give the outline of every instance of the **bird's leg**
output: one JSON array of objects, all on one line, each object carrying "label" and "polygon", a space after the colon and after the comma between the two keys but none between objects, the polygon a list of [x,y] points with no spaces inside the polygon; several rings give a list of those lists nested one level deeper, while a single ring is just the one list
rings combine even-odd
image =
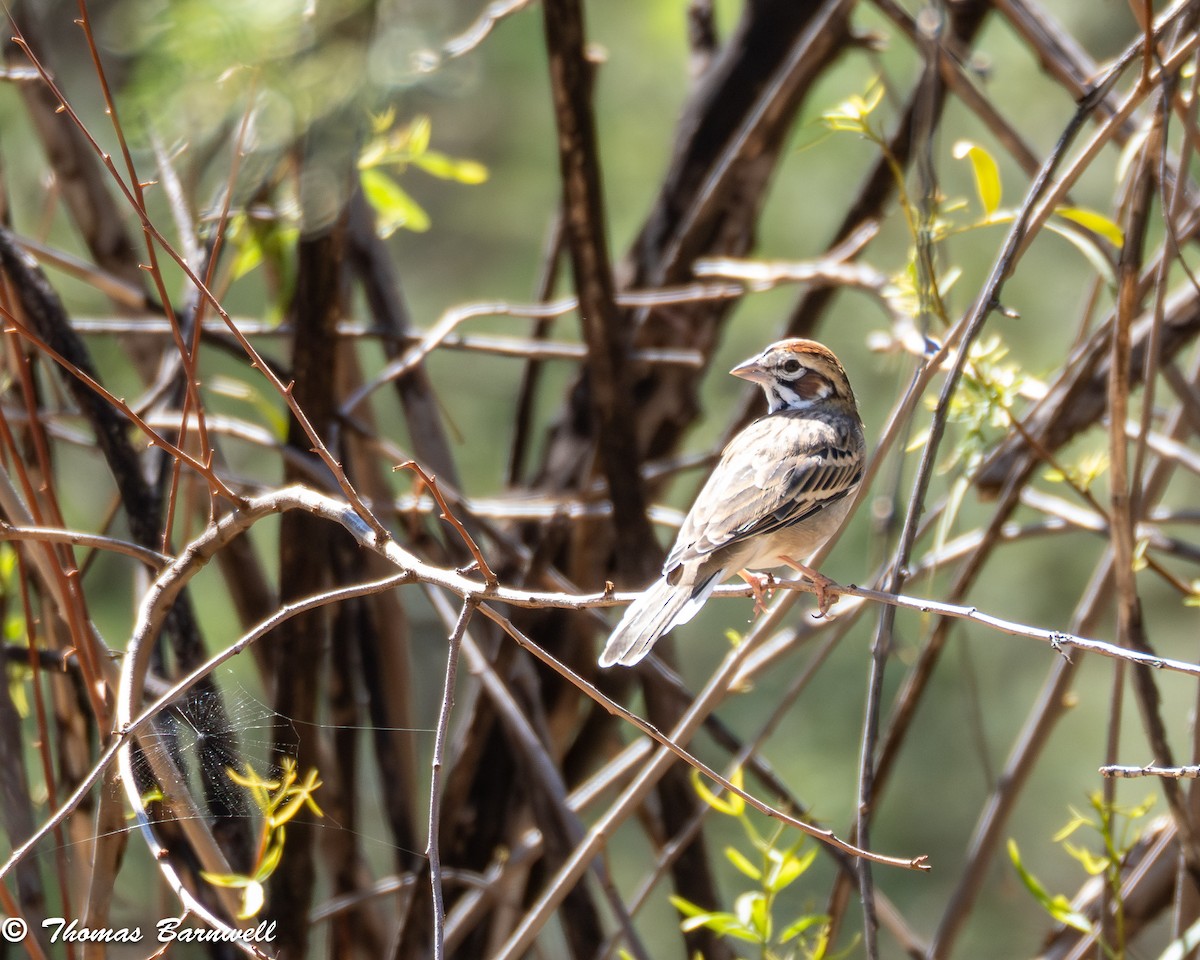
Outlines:
[{"label": "bird's leg", "polygon": [[742,578],[749,586],[755,599],[754,612],[756,616],[766,611],[767,592],[773,587],[774,579],[770,574],[759,574],[743,569],[738,571],[738,576]]},{"label": "bird's leg", "polygon": [[836,586],[835,581],[799,562],[789,557],[783,556],[779,558],[787,565],[801,574],[812,582],[818,605],[817,618],[825,617],[829,607],[840,599],[839,595],[829,593],[829,589]]}]

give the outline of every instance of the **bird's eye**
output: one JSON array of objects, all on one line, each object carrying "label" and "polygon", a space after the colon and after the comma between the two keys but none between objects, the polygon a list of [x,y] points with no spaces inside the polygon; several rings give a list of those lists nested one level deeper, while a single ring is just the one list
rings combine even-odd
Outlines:
[{"label": "bird's eye", "polygon": [[794,374],[803,368],[800,362],[794,358],[790,358],[783,363],[782,368],[783,372],[789,374]]}]

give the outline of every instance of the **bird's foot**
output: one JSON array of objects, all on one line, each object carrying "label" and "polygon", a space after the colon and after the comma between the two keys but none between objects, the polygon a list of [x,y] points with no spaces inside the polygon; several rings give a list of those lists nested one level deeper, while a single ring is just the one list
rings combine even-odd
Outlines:
[{"label": "bird's foot", "polygon": [[767,601],[775,583],[774,577],[770,574],[760,574],[744,569],[737,573],[749,586],[755,599],[754,610],[754,615],[757,616],[765,612]]},{"label": "bird's foot", "polygon": [[788,557],[780,558],[789,566],[807,578],[812,584],[818,605],[818,610],[813,617],[817,619],[823,618],[827,615],[829,607],[838,602],[840,595],[830,590],[837,587],[836,582],[822,574]]}]

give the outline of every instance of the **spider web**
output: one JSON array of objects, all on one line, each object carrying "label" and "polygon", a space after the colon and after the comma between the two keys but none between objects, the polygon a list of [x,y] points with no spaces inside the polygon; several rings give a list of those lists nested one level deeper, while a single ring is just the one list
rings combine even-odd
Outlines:
[{"label": "spider web", "polygon": [[[138,789],[145,796],[156,796],[156,788],[168,801],[189,793],[201,811],[220,817],[253,815],[253,806],[247,789],[233,781],[227,771],[248,775],[251,769],[263,779],[274,779],[280,774],[282,757],[296,756],[299,735],[296,725],[252,694],[232,674],[216,675],[210,687],[190,689],[152,719],[150,729],[141,734],[132,761]],[[166,775],[163,769],[173,766],[172,775]]]},{"label": "spider web", "polygon": [[[370,754],[372,736],[387,731],[419,737],[432,737],[433,727],[386,728],[371,723],[339,724],[290,717],[278,711],[245,685],[233,667],[220,668],[212,674],[212,687],[189,690],[159,712],[139,734],[132,746],[130,759],[137,792],[143,797],[151,820],[163,827],[194,814],[208,820],[215,835],[240,820],[252,821],[252,831],[258,831],[263,820],[249,789],[228,777],[228,768],[244,776],[250,767],[257,779],[278,780],[284,758],[297,759],[300,743],[313,738],[325,738],[338,731],[352,731],[362,737],[356,748]],[[319,790],[314,797],[325,812],[318,818],[302,810],[299,816],[321,831],[349,831],[368,849],[422,853],[397,844],[379,799],[383,791],[395,786],[380,782],[363,790],[354,826],[343,825],[332,815]],[[65,839],[38,854],[87,842],[85,837]],[[120,833],[138,829],[133,819],[128,817]],[[165,688],[161,683],[147,694],[148,703]],[[124,795],[116,785],[117,799],[124,804]],[[327,743],[324,753],[337,748]],[[301,779],[310,771],[299,770]]]}]

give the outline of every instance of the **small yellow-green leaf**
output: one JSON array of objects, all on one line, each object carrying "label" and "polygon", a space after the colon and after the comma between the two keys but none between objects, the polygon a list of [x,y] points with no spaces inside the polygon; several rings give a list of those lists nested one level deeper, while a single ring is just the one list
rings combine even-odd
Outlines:
[{"label": "small yellow-green leaf", "polygon": [[276,808],[268,818],[268,822],[272,828],[281,827],[291,820],[306,802],[307,794],[302,791],[297,791],[288,797],[284,803]]},{"label": "small yellow-green leaf", "polygon": [[668,898],[670,903],[686,917],[693,917],[708,913],[703,908],[680,896],[672,894]]},{"label": "small yellow-green leaf", "polygon": [[268,422],[271,432],[278,440],[285,440],[288,428],[288,419],[274,400],[264,395],[261,389],[252,386],[242,381],[220,374],[216,374],[206,380],[205,384],[212,393],[249,404]]},{"label": "small yellow-green leaf", "polygon": [[316,768],[310,768],[303,783],[298,789],[302,791],[304,795],[304,802],[311,812],[320,817],[325,816],[322,810],[312,797],[316,790],[323,785],[323,781],[320,780]]},{"label": "small yellow-green leaf", "polygon": [[[744,810],[745,803],[739,795],[732,794],[726,799],[719,797],[710,790],[697,770],[693,769],[691,774],[694,788],[703,801],[710,807],[718,812],[731,816],[740,816]],[[730,777],[730,782],[741,790],[744,775],[739,767]]]},{"label": "small yellow-green leaf", "polygon": [[873,112],[882,102],[885,92],[884,84],[881,76],[875,75],[868,85],[864,96],[860,101],[862,115],[866,116]]},{"label": "small yellow-green leaf", "polygon": [[806,851],[798,856],[790,853],[783,855],[777,865],[773,865],[773,869],[768,874],[766,887],[770,892],[776,893],[784,889],[806,872],[815,859],[817,851],[815,847]]},{"label": "small yellow-green leaf", "polygon": [[1078,829],[1085,826],[1095,828],[1098,826],[1093,820],[1077,811],[1072,808],[1072,819],[1052,837],[1052,841],[1056,843],[1060,843],[1069,837]]},{"label": "small yellow-green leaf", "polygon": [[246,230],[236,243],[236,254],[232,260],[230,270],[234,280],[240,279],[258,267],[263,262],[263,250],[258,238],[253,231]]},{"label": "small yellow-green leaf", "polygon": [[725,848],[725,855],[735,868],[752,880],[757,881],[762,878],[762,874],[761,870],[749,861],[740,851],[735,848],[730,846]]},{"label": "small yellow-green leaf", "polygon": [[1085,916],[1073,910],[1068,899],[1061,894],[1053,897],[1047,907],[1049,913],[1055,920],[1064,925],[1084,933],[1091,933],[1092,927],[1091,921]]},{"label": "small yellow-green leaf", "polygon": [[1150,794],[1140,803],[1124,811],[1124,815],[1130,820],[1135,820],[1145,816],[1156,803],[1156,795]]},{"label": "small yellow-green leaf", "polygon": [[273,839],[252,878],[259,883],[263,883],[274,873],[282,859],[284,847],[284,831],[279,830],[274,833]]},{"label": "small yellow-green leaf", "polygon": [[377,114],[371,114],[370,119],[370,124],[372,132],[376,134],[381,134],[391,129],[395,121],[396,113],[394,106],[390,106],[383,111]]},{"label": "small yellow-green leaf", "polygon": [[1025,867],[1021,859],[1018,846],[1015,840],[1010,838],[1007,845],[1009,856],[1022,882],[1040,903],[1046,904],[1049,899],[1049,894],[1036,878]]},{"label": "small yellow-green leaf", "polygon": [[246,887],[254,881],[250,878],[239,874],[218,874],[205,871],[201,871],[201,877],[207,882],[218,887],[238,889]]},{"label": "small yellow-green leaf", "polygon": [[1010,838],[1008,842],[1008,850],[1011,861],[1016,869],[1021,880],[1027,889],[1050,915],[1059,922],[1083,932],[1090,932],[1091,926],[1087,918],[1073,911],[1068,900],[1063,895],[1051,895],[1033,875],[1026,869],[1021,860],[1019,850],[1015,840]]},{"label": "small yellow-green leaf", "polygon": [[247,789],[251,794],[260,810],[266,810],[270,802],[270,792],[278,789],[281,783],[277,780],[267,780],[259,776],[252,766],[247,762],[244,774],[231,767],[226,767],[226,773],[230,780],[239,786]]},{"label": "small yellow-green leaf", "polygon": [[475,185],[485,182],[489,175],[487,167],[477,161],[466,159],[456,159],[435,151],[425,151],[424,153],[413,158],[413,163],[430,175],[443,179],[470,185]]},{"label": "small yellow-green leaf", "polygon": [[426,232],[430,226],[429,216],[391,176],[375,168],[360,170],[361,182],[364,193],[377,214],[377,232],[385,239],[401,227],[417,232]]},{"label": "small yellow-green leaf", "polygon": [[680,924],[681,930],[686,933],[709,925],[719,915],[715,913],[703,913],[683,920]]},{"label": "small yellow-green leaf", "polygon": [[1140,538],[1135,545],[1131,560],[1133,571],[1138,572],[1147,568],[1148,562],[1145,557],[1149,546],[1149,538]]},{"label": "small yellow-green leaf", "polygon": [[1115,288],[1116,282],[1115,270],[1101,245],[1096,240],[1094,234],[1082,230],[1070,222],[1057,222],[1053,218],[1046,223],[1047,228],[1072,243],[1105,281],[1110,288]]},{"label": "small yellow-green leaf", "polygon": [[931,432],[929,429],[925,429],[914,436],[910,441],[905,448],[905,453],[910,453],[922,448],[928,442]]},{"label": "small yellow-green leaf", "polygon": [[972,166],[977,193],[986,216],[991,217],[1000,207],[1002,196],[1002,189],[997,162],[986,149],[969,141],[961,140],[953,146],[953,154],[956,159],[968,158]]},{"label": "small yellow-green leaf", "polygon": [[1065,852],[1078,862],[1090,876],[1098,876],[1106,871],[1111,862],[1107,856],[1098,856],[1083,847],[1067,842],[1062,845]]},{"label": "small yellow-green leaf", "polygon": [[867,132],[867,119],[881,102],[885,91],[882,83],[877,76],[870,83],[864,96],[854,95],[821,116],[821,120],[833,131]]},{"label": "small yellow-green leaf", "polygon": [[[30,679],[25,673],[26,668],[18,666],[10,669],[9,680],[9,693],[12,704],[21,720],[30,717],[30,704],[26,692],[26,688]],[[24,630],[24,617],[12,616],[5,625],[6,632],[13,629],[13,620],[18,621],[17,627]]]},{"label": "small yellow-green leaf", "polygon": [[1055,208],[1055,214],[1076,224],[1108,240],[1117,248],[1122,248],[1124,241],[1123,231],[1113,220],[1097,212],[1088,209],[1065,206]]},{"label": "small yellow-green leaf", "polygon": [[785,944],[799,936],[815,925],[829,923],[828,915],[815,914],[799,918],[782,931],[779,937],[779,943]]},{"label": "small yellow-green leaf", "polygon": [[426,152],[431,138],[431,121],[428,115],[417,115],[410,124],[408,130],[408,148],[411,159],[415,160]]},{"label": "small yellow-green leaf", "polygon": [[165,800],[166,796],[164,792],[160,787],[156,785],[148,789],[141,795],[141,799],[143,806],[147,805],[153,802],[161,802]]},{"label": "small yellow-green leaf", "polygon": [[746,928],[755,934],[759,942],[766,943],[770,939],[772,923],[766,895],[760,891],[750,891],[739,896],[735,901],[735,912],[738,919]]}]

